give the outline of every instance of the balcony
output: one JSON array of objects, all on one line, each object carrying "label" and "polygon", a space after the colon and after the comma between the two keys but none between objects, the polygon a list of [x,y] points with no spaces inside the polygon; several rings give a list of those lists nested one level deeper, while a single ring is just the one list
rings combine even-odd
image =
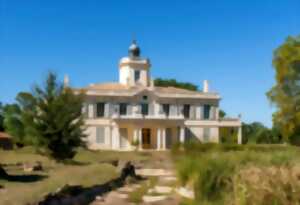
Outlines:
[{"label": "balcony", "polygon": [[139,114],[123,115],[117,114],[113,114],[112,117],[112,119],[154,119],[165,120],[169,119],[170,120],[183,120],[184,118],[184,116],[182,115],[169,115],[169,116],[162,114],[146,115]]}]

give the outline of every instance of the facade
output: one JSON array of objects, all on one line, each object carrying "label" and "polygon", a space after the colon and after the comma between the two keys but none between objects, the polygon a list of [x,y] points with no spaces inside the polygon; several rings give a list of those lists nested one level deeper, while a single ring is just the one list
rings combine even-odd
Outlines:
[{"label": "facade", "polygon": [[239,118],[233,119],[219,119],[219,103],[221,98],[218,94],[209,91],[207,81],[204,81],[203,91],[192,91],[171,87],[156,87],[150,77],[150,60],[141,57],[139,48],[134,41],[129,48],[129,56],[121,59],[119,65],[119,83],[114,83],[92,84],[84,88],[86,95],[86,100],[83,107],[83,111],[85,118],[88,148],[93,149],[124,150],[143,150],[147,149],[154,150],[163,150],[171,148],[172,144],[193,139],[199,140],[202,142],[219,142],[219,127],[230,127],[238,129],[238,143],[241,143],[241,122]]}]

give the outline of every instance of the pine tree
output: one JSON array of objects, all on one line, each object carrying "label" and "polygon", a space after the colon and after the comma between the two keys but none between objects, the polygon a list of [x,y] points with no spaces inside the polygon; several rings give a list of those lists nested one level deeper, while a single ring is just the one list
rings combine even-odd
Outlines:
[{"label": "pine tree", "polygon": [[32,93],[20,93],[17,97],[18,107],[20,108],[20,112],[18,111],[17,119],[19,119],[20,123],[23,127],[23,129],[16,129],[13,125],[11,130],[23,130],[23,133],[16,135],[21,136],[36,147],[38,151],[47,155],[59,161],[67,159],[73,158],[76,153],[76,148],[80,146],[84,146],[83,138],[85,137],[84,130],[84,122],[81,112],[84,96],[82,92],[75,94],[73,90],[68,87],[64,87],[62,83],[58,82],[56,74],[49,73],[44,87],[35,86]]}]

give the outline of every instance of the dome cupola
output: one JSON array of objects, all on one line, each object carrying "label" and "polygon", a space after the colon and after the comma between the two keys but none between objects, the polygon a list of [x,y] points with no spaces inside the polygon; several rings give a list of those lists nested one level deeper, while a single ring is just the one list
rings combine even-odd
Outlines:
[{"label": "dome cupola", "polygon": [[137,44],[135,40],[134,39],[132,43],[129,47],[129,52],[128,50],[129,56],[129,57],[136,58],[136,57],[140,57],[140,49]]}]

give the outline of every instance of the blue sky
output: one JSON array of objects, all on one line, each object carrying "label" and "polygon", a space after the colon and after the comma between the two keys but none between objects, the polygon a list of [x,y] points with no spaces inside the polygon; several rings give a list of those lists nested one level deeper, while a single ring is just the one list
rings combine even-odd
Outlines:
[{"label": "blue sky", "polygon": [[150,58],[152,62],[152,77],[173,78],[194,83],[202,87],[202,81],[208,78],[212,90],[218,91],[222,96],[221,106],[230,116],[237,116],[240,112],[246,122],[260,121],[271,127],[272,109],[265,95],[274,82],[274,72],[271,65],[273,50],[283,42],[288,35],[300,35],[300,0],[254,0],[244,1],[236,0],[158,1],[134,1],[60,0],[43,1],[37,0],[0,0],[0,101],[7,103],[13,102],[16,95],[19,91],[29,90],[33,84],[41,82],[50,69],[62,76],[67,73],[70,77],[72,85],[78,87],[97,82],[118,81],[118,60],[127,54],[127,49],[134,34],[142,50],[142,55]]}]

